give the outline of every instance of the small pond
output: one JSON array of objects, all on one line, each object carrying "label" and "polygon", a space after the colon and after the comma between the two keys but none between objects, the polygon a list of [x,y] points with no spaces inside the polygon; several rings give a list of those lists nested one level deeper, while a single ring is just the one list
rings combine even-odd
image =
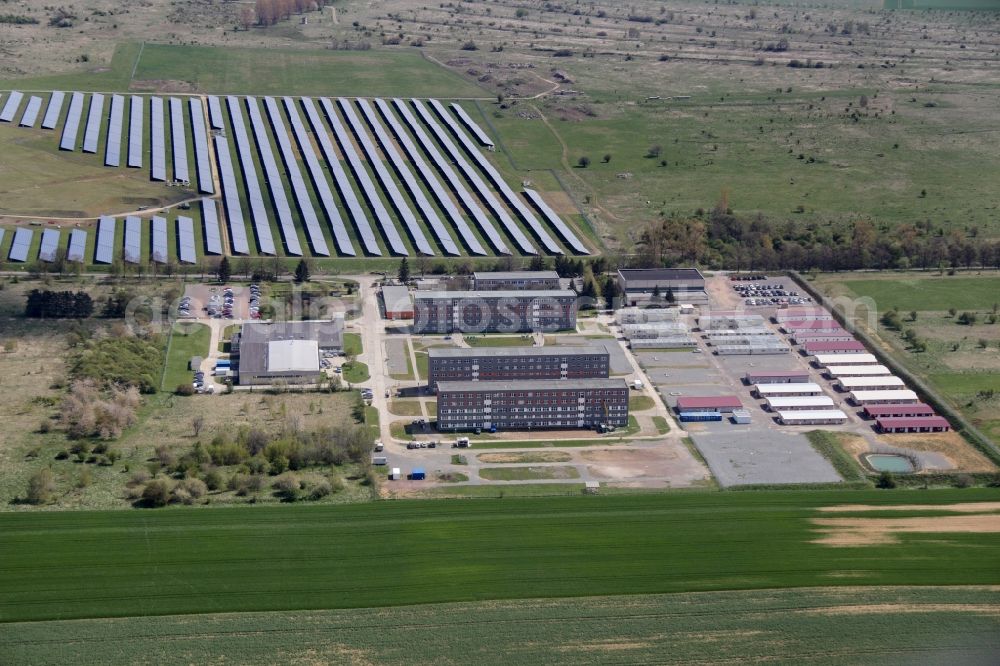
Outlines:
[{"label": "small pond", "polygon": [[865,459],[869,466],[876,471],[881,472],[906,473],[913,473],[915,469],[911,461],[907,458],[903,456],[892,454],[867,454]]}]

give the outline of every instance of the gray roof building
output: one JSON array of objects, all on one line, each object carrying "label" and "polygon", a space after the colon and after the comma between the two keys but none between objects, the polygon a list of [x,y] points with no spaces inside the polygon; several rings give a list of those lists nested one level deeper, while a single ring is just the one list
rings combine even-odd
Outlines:
[{"label": "gray roof building", "polygon": [[238,376],[241,384],[262,384],[284,381],[290,383],[301,383],[315,381],[320,376],[320,356],[323,351],[340,351],[343,347],[344,320],[339,317],[332,320],[321,320],[294,322],[252,322],[244,324],[240,332],[232,338],[231,356],[238,361]]}]

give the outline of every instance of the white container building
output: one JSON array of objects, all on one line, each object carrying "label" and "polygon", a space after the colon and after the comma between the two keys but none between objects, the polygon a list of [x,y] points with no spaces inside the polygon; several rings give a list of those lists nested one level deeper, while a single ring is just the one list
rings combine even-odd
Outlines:
[{"label": "white container building", "polygon": [[906,404],[919,402],[917,395],[913,390],[859,390],[851,392],[850,397],[853,402],[860,406],[884,404]]},{"label": "white container building", "polygon": [[879,361],[873,354],[867,353],[856,353],[854,354],[817,354],[814,358],[817,366],[829,368],[830,366],[857,365],[878,365]]},{"label": "white container building", "polygon": [[837,380],[838,387],[845,392],[868,390],[894,390],[905,389],[905,383],[901,378],[894,376],[888,376],[886,377],[845,377]]},{"label": "white container building", "polygon": [[768,410],[776,412],[787,410],[811,410],[834,409],[834,400],[828,396],[822,395],[816,396],[806,396],[776,397],[768,398],[766,404]]},{"label": "white container building", "polygon": [[877,377],[892,376],[893,373],[884,365],[838,365],[827,367],[826,372],[831,379],[838,379],[852,377]]},{"label": "white container building", "polygon": [[778,419],[781,424],[786,425],[831,425],[842,424],[847,421],[847,416],[843,411],[835,409],[827,410],[790,410],[778,412]]},{"label": "white container building", "polygon": [[823,390],[818,384],[810,382],[798,383],[760,384],[754,386],[753,391],[758,398],[762,398],[802,396],[818,396],[823,395]]}]

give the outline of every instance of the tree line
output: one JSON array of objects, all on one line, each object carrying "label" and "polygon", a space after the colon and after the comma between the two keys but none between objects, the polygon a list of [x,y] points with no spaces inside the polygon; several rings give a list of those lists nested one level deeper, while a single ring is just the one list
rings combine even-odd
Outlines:
[{"label": "tree line", "polygon": [[57,291],[33,289],[27,296],[25,310],[25,316],[31,318],[69,318],[82,319],[90,317],[94,310],[94,303],[90,295],[82,291],[75,292],[67,291]]},{"label": "tree line", "polygon": [[787,220],[775,221],[758,214],[746,216],[734,214],[731,209],[717,207],[710,212],[698,211],[692,216],[667,216],[649,225],[641,234],[636,253],[623,262],[638,267],[669,266],[694,262],[707,267],[750,271],[783,269],[835,271],[874,269],[990,268],[1000,269],[1000,241],[979,238],[978,229],[949,230],[928,221],[892,225],[874,223],[867,219],[840,222]]}]

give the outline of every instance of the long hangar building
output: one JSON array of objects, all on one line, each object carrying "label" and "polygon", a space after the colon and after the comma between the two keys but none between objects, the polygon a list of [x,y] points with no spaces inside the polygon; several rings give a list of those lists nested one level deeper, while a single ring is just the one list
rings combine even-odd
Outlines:
[{"label": "long hangar building", "polygon": [[709,301],[705,288],[705,279],[697,268],[672,268],[668,269],[618,269],[618,281],[626,306],[640,306],[655,303],[654,294],[659,294],[660,299],[665,299],[669,290],[673,295],[677,303],[705,304]]},{"label": "long hangar building", "polygon": [[276,382],[295,383],[314,383],[321,375],[321,355],[325,353],[336,353],[343,349],[344,320],[341,316],[332,320],[266,323],[254,322],[244,324],[239,332],[232,337],[231,356],[236,364],[239,384],[244,385],[272,384]]}]

